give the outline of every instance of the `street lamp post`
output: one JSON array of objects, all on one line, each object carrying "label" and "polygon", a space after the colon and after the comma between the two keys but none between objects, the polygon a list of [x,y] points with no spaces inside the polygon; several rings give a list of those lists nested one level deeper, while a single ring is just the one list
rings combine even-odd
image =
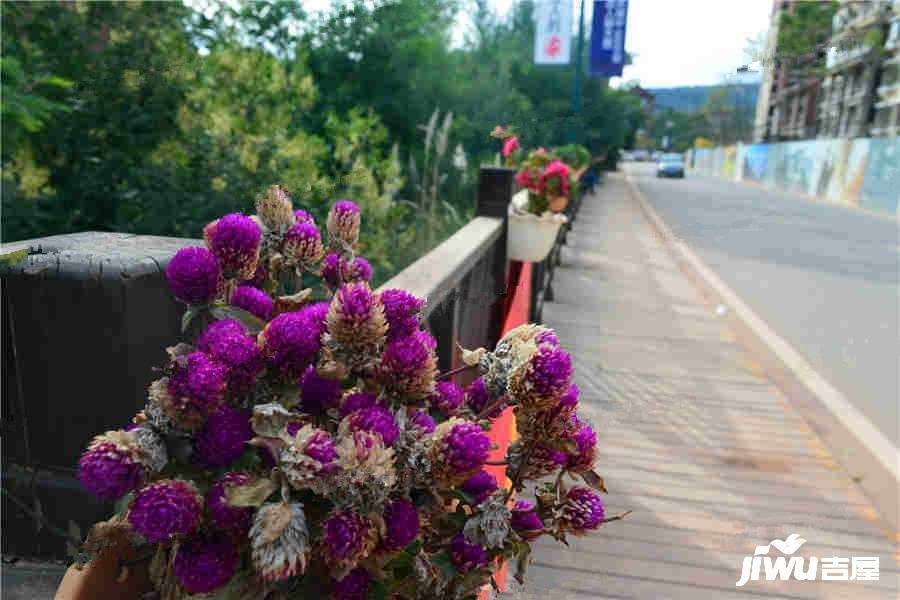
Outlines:
[{"label": "street lamp post", "polygon": [[581,0],[579,15],[579,22],[578,39],[575,57],[573,83],[571,101],[571,115],[568,133],[568,139],[569,143],[577,143],[578,139],[578,118],[581,108],[581,94],[582,64],[582,59],[584,40],[584,8],[585,0]]}]

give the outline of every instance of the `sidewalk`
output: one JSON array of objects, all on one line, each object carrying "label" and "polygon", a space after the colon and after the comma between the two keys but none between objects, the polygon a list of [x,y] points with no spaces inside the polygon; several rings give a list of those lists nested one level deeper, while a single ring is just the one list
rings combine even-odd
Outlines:
[{"label": "sidewalk", "polygon": [[[804,598],[896,598],[900,589],[900,558],[896,539],[858,487],[833,459],[829,451],[766,377],[762,369],[735,342],[725,324],[682,273],[636,203],[626,195],[622,177],[614,173],[595,195],[584,201],[553,283],[556,301],[544,306],[544,318],[574,355],[584,414],[597,426],[599,438],[598,468],[611,492],[606,499],[608,515],[633,510],[624,521],[608,523],[594,536],[574,540],[568,549],[542,542],[536,548],[525,591],[513,581],[504,597],[549,600],[576,598],[746,598],[754,596]],[[879,556],[881,581],[764,581],[753,581],[737,588],[743,557],[753,555],[755,547],[796,533],[808,540],[794,555],[804,557]],[[774,558],[782,555],[773,547],[768,554]]]}]

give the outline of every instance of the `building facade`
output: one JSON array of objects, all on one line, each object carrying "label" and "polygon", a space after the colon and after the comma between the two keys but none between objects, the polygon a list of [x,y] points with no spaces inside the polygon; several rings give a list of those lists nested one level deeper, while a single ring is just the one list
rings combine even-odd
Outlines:
[{"label": "building facade", "polygon": [[804,56],[787,56],[778,48],[779,30],[784,15],[792,15],[798,4],[797,0],[776,0],[773,5],[767,44],[763,60],[764,70],[758,99],[753,142],[772,142],[815,138],[842,138],[892,136],[900,135],[900,0],[841,0],[832,19],[829,41]]},{"label": "building facade", "polygon": [[890,69],[892,54],[886,47],[892,16],[897,3],[889,0],[870,0],[866,2],[843,0],[833,18],[832,31],[826,61],[826,74],[822,83],[822,95],[818,108],[817,136],[827,138],[846,138],[863,137],[885,128],[874,125],[881,79],[885,68]]}]

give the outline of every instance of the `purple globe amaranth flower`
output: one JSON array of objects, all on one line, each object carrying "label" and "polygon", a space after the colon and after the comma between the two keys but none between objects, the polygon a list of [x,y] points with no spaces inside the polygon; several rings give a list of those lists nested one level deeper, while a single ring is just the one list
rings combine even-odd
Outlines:
[{"label": "purple globe amaranth flower", "polygon": [[264,356],[270,365],[281,375],[291,378],[300,376],[313,361],[321,346],[322,327],[316,321],[310,306],[304,310],[280,314],[270,321],[260,334],[259,341]]},{"label": "purple globe amaranth flower", "polygon": [[182,588],[190,594],[204,594],[212,592],[222,587],[230,581],[236,571],[238,559],[237,549],[231,537],[220,532],[194,535],[179,546],[173,564],[173,571]]},{"label": "purple globe amaranth flower", "polygon": [[[495,400],[491,398],[483,377],[478,377],[470,383],[466,391],[466,401],[471,411],[477,415],[481,414],[487,406],[494,404]],[[487,418],[494,419],[500,416],[506,407],[505,402],[499,402],[486,416]]]},{"label": "purple globe amaranth flower", "polygon": [[320,377],[313,366],[309,366],[304,372],[300,379],[300,394],[302,411],[307,414],[317,416],[328,410],[337,406],[342,394],[341,384],[340,380],[331,379]]},{"label": "purple globe amaranth flower", "polygon": [[534,443],[531,451],[528,456],[528,460],[523,470],[522,476],[526,479],[537,479],[554,473],[567,464],[568,459],[568,455],[563,451],[542,443]]},{"label": "purple globe amaranth flower", "polygon": [[353,246],[358,240],[361,219],[359,207],[353,202],[349,200],[338,200],[332,207],[329,213],[327,221],[327,229],[330,236],[335,239],[340,241],[349,246]]},{"label": "purple globe amaranth flower", "polygon": [[420,528],[419,516],[415,506],[409,500],[397,499],[386,506],[384,514],[385,531],[382,540],[382,546],[389,551],[399,550],[404,548],[414,540],[418,535]]},{"label": "purple globe amaranth flower", "polygon": [[128,519],[135,531],[152,543],[161,543],[167,541],[174,535],[187,535],[194,532],[200,524],[203,508],[203,498],[192,484],[184,480],[176,479],[166,479],[149,485],[137,492],[129,510]]},{"label": "purple globe amaranth flower", "polygon": [[458,385],[451,381],[441,381],[436,383],[434,391],[430,398],[429,402],[432,407],[438,410],[446,416],[453,416],[458,414],[459,410],[465,401],[465,393]]},{"label": "purple globe amaranth flower", "polygon": [[482,469],[467,479],[460,485],[460,489],[467,494],[472,497],[475,505],[481,504],[499,488],[496,478],[490,473]]},{"label": "purple globe amaranth flower", "polygon": [[205,305],[213,301],[222,290],[223,284],[221,269],[215,257],[209,250],[199,247],[187,247],[178,251],[168,264],[166,270],[166,277],[170,290],[177,299],[189,305]]},{"label": "purple globe amaranth flower", "polygon": [[553,346],[559,346],[560,344],[559,340],[555,332],[549,329],[544,329],[546,330],[541,331],[536,335],[534,340],[537,345],[544,344],[549,344]]},{"label": "purple globe amaranth flower", "polygon": [[345,280],[348,281],[370,281],[372,277],[373,271],[372,267],[368,260],[360,256],[357,256],[346,265]]},{"label": "purple globe amaranth flower", "polygon": [[167,383],[167,391],[171,398],[171,409],[177,414],[171,415],[179,422],[191,428],[195,427],[204,421],[208,415],[222,403],[227,383],[228,370],[226,366],[214,360],[204,352],[198,351],[176,359],[174,371]]},{"label": "purple globe amaranth flower", "polygon": [[435,432],[436,424],[433,418],[425,411],[414,409],[407,419],[410,425],[418,429],[422,435],[426,435]]},{"label": "purple globe amaranth flower", "polygon": [[254,507],[243,507],[229,505],[227,497],[227,489],[246,485],[254,481],[254,477],[249,474],[240,472],[229,472],[217,480],[208,490],[205,499],[209,524],[216,529],[224,531],[232,531],[244,534],[248,532],[251,525],[254,511]]},{"label": "purple globe amaranth flower", "polygon": [[294,488],[302,489],[312,487],[319,483],[322,475],[327,475],[337,471],[339,467],[337,463],[338,455],[335,441],[328,432],[307,424],[292,434],[288,431],[292,438],[282,451],[280,457],[281,468]]},{"label": "purple globe amaranth flower", "polygon": [[420,327],[419,314],[425,305],[425,300],[417,297],[402,289],[389,289],[381,292],[381,298],[385,313],[385,317],[388,323],[388,331],[387,336],[389,340],[405,337],[410,335]]},{"label": "purple globe amaranth flower", "polygon": [[321,276],[327,287],[333,290],[337,289],[344,283],[343,278],[343,273],[344,259],[339,253],[327,253],[322,261],[321,268]]},{"label": "purple globe amaranth flower", "polygon": [[431,449],[431,460],[435,476],[438,481],[452,485],[466,480],[483,466],[487,459],[491,444],[490,440],[478,425],[458,418],[452,418],[438,425],[435,432],[436,440]]},{"label": "purple globe amaranth flower", "polygon": [[107,436],[97,436],[82,455],[78,465],[78,478],[85,488],[102,500],[113,501],[138,488],[143,482],[146,472],[144,465],[139,460],[133,448],[117,443]]},{"label": "purple globe amaranth flower", "polygon": [[515,504],[511,512],[511,517],[510,521],[511,527],[525,539],[533,539],[541,534],[544,526],[540,517],[537,513],[536,507],[534,503],[527,500],[519,500]]},{"label": "purple globe amaranth flower", "polygon": [[366,282],[344,284],[337,292],[331,302],[326,320],[328,333],[342,347],[357,354],[366,354],[379,346],[384,338],[387,327],[382,306],[378,294],[371,291]]},{"label": "purple globe amaranth flower", "polygon": [[579,420],[576,415],[571,416],[574,431],[571,437],[577,451],[569,453],[567,468],[572,471],[579,472],[592,470],[596,456],[596,451],[597,437],[595,431],[590,425]]},{"label": "purple globe amaranth flower", "polygon": [[578,486],[570,489],[567,494],[561,510],[560,520],[567,529],[576,533],[597,528],[603,521],[605,513],[601,499],[598,493],[588,487]]},{"label": "purple globe amaranth flower", "polygon": [[462,533],[454,535],[451,541],[448,549],[451,561],[458,571],[464,574],[487,564],[487,554],[484,548],[477,544],[469,542]]},{"label": "purple globe amaranth flower", "polygon": [[361,409],[371,407],[377,405],[377,398],[374,394],[363,392],[354,391],[345,395],[341,401],[338,411],[339,416],[343,418],[352,413]]},{"label": "purple globe amaranth flower", "polygon": [[222,406],[210,416],[195,437],[193,459],[199,464],[208,468],[218,468],[227,466],[239,458],[248,448],[247,443],[254,435],[250,421],[252,414],[249,410],[237,409],[227,404]]},{"label": "purple globe amaranth flower", "polygon": [[274,302],[268,294],[261,290],[251,285],[240,285],[233,293],[230,302],[231,305],[244,310],[264,321],[268,321],[272,316],[274,309]]},{"label": "purple globe amaranth flower", "polygon": [[256,214],[267,229],[277,232],[285,232],[295,221],[291,196],[285,187],[274,185],[269,187],[265,194],[256,200]]},{"label": "purple globe amaranth flower", "polygon": [[367,556],[374,546],[375,538],[375,532],[370,522],[365,518],[351,511],[336,511],[326,518],[322,525],[322,549],[325,561],[329,566],[339,568],[352,568],[363,558]]},{"label": "purple globe amaranth flower", "polygon": [[315,224],[314,218],[312,216],[308,211],[301,209],[297,209],[293,211],[295,223],[309,222]]},{"label": "purple globe amaranth flower", "polygon": [[283,251],[285,255],[291,258],[301,265],[310,266],[320,261],[325,251],[321,239],[321,235],[318,228],[310,221],[296,222],[285,234]]},{"label": "purple globe amaranth flower", "polygon": [[437,360],[435,352],[436,342],[428,332],[417,330],[408,336],[392,340],[386,345],[379,368],[382,382],[391,393],[414,400],[426,398],[433,392],[435,378],[437,374]]},{"label": "purple globe amaranth flower", "polygon": [[332,596],[333,600],[366,600],[372,581],[371,575],[363,567],[356,567],[339,580],[332,580]]},{"label": "purple globe amaranth flower", "polygon": [[210,250],[216,258],[223,272],[228,276],[232,276],[242,280],[246,280],[253,276],[256,270],[260,253],[261,232],[259,227],[254,220],[239,213],[231,213],[210,224],[204,231]]},{"label": "purple globe amaranth flower", "polygon": [[247,334],[243,326],[239,322],[229,319],[213,322],[199,337],[197,345],[198,349],[212,357],[215,361],[227,367],[227,387],[233,394],[244,394],[252,388],[263,366],[262,356],[255,340]]},{"label": "purple globe amaranth flower", "polygon": [[525,409],[538,408],[547,408],[553,405],[561,395],[567,391],[571,382],[573,372],[571,358],[569,354],[557,346],[541,344],[526,363],[514,371],[510,379],[509,386],[510,393]]},{"label": "purple globe amaranth flower", "polygon": [[381,406],[376,405],[358,410],[350,414],[346,419],[350,431],[368,431],[376,433],[380,435],[385,446],[392,446],[396,441],[399,436],[399,428],[392,413],[387,409]]}]

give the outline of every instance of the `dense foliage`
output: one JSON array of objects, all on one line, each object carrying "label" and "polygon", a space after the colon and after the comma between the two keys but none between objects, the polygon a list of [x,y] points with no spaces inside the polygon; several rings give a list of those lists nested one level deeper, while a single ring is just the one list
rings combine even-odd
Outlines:
[{"label": "dense foliage", "polygon": [[[247,209],[269,181],[279,180],[321,219],[330,200],[344,196],[357,198],[371,226],[362,240],[380,281],[462,224],[471,213],[477,166],[493,159],[498,147],[484,133],[497,123],[513,123],[530,133],[524,144],[562,145],[574,131],[595,156],[623,145],[641,119],[636,97],[607,88],[605,80],[585,79],[583,111],[577,124],[570,117],[571,68],[536,67],[532,62],[532,2],[521,2],[503,19],[492,14],[484,1],[399,0],[388,2],[343,1],[322,15],[310,16],[293,0],[267,0],[241,4],[215,0],[185,2],[54,2],[4,3],[2,13],[3,149],[3,240],[10,240],[91,229],[193,237],[218,213]],[[464,43],[452,41],[462,12],[471,22]]]},{"label": "dense foliage", "polygon": [[[435,339],[421,327],[420,312],[426,301],[398,288],[372,292],[368,262],[356,254],[361,226],[360,207],[347,199],[334,203],[321,232],[306,210],[297,208],[283,188],[275,185],[256,204],[256,215],[228,214],[204,227],[205,247],[185,247],[170,261],[165,275],[173,295],[187,305],[185,330],[200,334],[170,348],[161,378],[150,385],[147,404],[128,427],[96,436],[79,461],[79,480],[101,499],[117,501],[116,515],[94,527],[83,550],[87,560],[124,535],[149,559],[151,581],[161,600],[177,600],[215,592],[219,598],[362,600],[366,598],[474,600],[505,560],[515,559],[515,576],[522,582],[534,539],[585,535],[608,520],[599,494],[606,489],[594,470],[597,432],[577,415],[579,389],[574,385],[572,360],[551,329],[526,324],[509,331],[491,352],[483,348],[461,351],[463,367],[438,375]],[[489,428],[508,406],[515,419],[518,440],[491,462]],[[480,374],[465,390],[454,381],[463,370]],[[510,480],[502,487],[489,469],[493,465]],[[311,282],[311,286],[296,292],[297,278]]]}]

